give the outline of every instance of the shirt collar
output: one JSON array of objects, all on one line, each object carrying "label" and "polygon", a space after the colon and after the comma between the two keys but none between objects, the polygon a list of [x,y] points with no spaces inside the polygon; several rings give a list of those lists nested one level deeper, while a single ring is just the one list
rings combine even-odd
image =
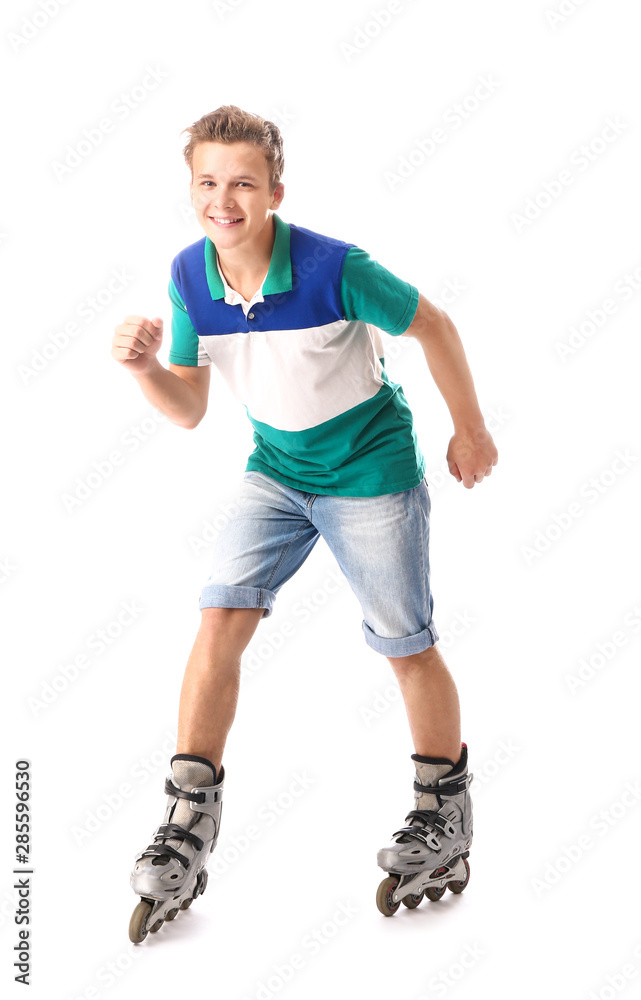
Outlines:
[{"label": "shirt collar", "polygon": [[[277,213],[272,212],[275,228],[275,237],[268,272],[261,287],[263,295],[275,294],[292,290],[292,277],[290,247],[290,225],[283,221]],[[226,298],[226,293],[229,286],[222,279],[218,264],[216,247],[209,237],[205,237],[205,257],[206,277],[212,300]]]},{"label": "shirt collar", "polygon": [[222,271],[217,253],[216,255],[216,262],[219,276],[224,288],[224,298],[226,303],[232,305],[252,306],[257,302],[264,302],[263,289],[266,278],[258,289],[254,294],[249,302],[237,291],[229,286]]}]

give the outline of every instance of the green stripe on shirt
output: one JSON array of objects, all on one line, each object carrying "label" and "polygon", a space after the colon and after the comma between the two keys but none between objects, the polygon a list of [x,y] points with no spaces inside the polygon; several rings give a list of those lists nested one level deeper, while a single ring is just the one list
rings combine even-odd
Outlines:
[{"label": "green stripe on shirt", "polygon": [[419,301],[419,293],[416,287],[396,276],[370,257],[367,252],[358,247],[348,249],[343,266],[341,288],[341,297],[346,319],[359,320],[377,327],[394,336],[404,333],[413,320]]},{"label": "green stripe on shirt", "polygon": [[172,316],[171,329],[172,341],[169,356],[169,362],[177,365],[198,366],[199,341],[198,336],[191,322],[185,305],[172,279],[169,280],[169,296],[172,303]]}]

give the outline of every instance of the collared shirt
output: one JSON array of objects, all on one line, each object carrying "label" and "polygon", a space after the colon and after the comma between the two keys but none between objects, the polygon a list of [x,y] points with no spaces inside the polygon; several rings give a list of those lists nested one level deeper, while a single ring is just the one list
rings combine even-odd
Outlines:
[{"label": "collared shirt", "polygon": [[224,286],[225,296],[225,302],[231,305],[240,304],[246,316],[254,303],[265,301],[262,292],[265,278],[260,287],[254,294],[249,302],[237,291],[229,286],[222,271],[217,252],[216,255],[216,261],[219,274]]},{"label": "collared shirt", "polygon": [[173,308],[170,364],[195,366],[214,363],[245,410],[254,428],[255,447],[245,466],[307,493],[347,496],[377,496],[418,486],[425,473],[425,462],[414,431],[412,415],[400,384],[390,381],[385,370],[382,330],[393,336],[401,335],[414,319],[419,297],[418,289],[389,272],[359,247],[283,221],[277,213],[273,213],[275,235],[268,273],[249,304],[227,284],[220,268],[216,248],[208,236],[185,248],[172,261],[169,293]]}]

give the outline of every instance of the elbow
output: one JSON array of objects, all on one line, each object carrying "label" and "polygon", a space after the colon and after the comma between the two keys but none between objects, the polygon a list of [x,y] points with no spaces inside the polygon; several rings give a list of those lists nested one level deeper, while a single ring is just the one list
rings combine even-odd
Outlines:
[{"label": "elbow", "polygon": [[180,422],[179,426],[189,430],[194,429],[200,424],[205,415],[206,410],[186,420]]},{"label": "elbow", "polygon": [[430,336],[434,329],[440,327],[450,319],[443,310],[430,301],[421,293],[419,293],[419,300],[415,315],[410,325],[403,335],[413,337],[420,341]]}]

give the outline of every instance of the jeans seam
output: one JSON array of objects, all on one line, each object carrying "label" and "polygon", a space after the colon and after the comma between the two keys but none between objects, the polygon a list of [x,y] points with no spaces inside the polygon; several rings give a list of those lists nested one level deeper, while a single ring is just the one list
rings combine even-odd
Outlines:
[{"label": "jeans seam", "polygon": [[294,541],[296,541],[305,530],[305,525],[299,531],[287,544],[282,553],[280,558],[267,582],[266,586],[268,589],[276,573],[283,561],[289,549]]},{"label": "jeans seam", "polygon": [[[420,547],[421,555],[421,570],[422,592],[423,606],[428,610],[428,598],[425,561],[426,547],[422,538]],[[425,523],[426,517],[423,504],[419,498],[418,506],[419,508],[419,521],[422,534],[425,535],[426,530],[429,530]]]}]

